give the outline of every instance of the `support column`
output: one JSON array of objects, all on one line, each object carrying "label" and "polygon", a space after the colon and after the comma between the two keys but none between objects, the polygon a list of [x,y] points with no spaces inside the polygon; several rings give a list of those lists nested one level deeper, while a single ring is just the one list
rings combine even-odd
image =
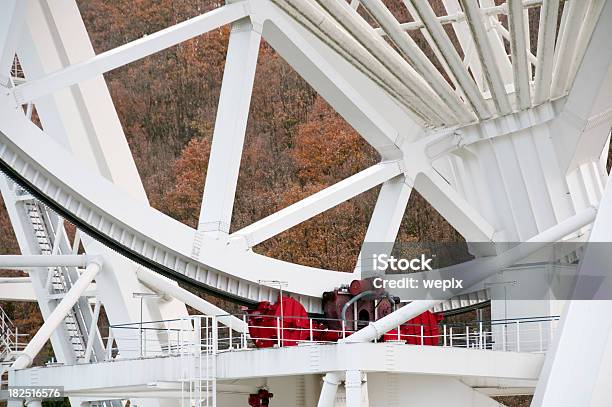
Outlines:
[{"label": "support column", "polygon": [[[249,19],[245,18],[232,25],[214,132],[198,226],[198,237],[202,234],[209,235],[215,238],[226,238],[229,232],[244,140],[260,44],[261,34],[255,30]],[[194,255],[199,254],[199,240],[197,236],[194,245]]]},{"label": "support column", "polygon": [[346,373],[345,385],[346,395],[346,407],[361,407],[362,389],[361,371],[357,370],[347,370]]},{"label": "support column", "polygon": [[323,378],[323,385],[317,406],[320,407],[332,407],[335,405],[335,401],[338,387],[341,382],[341,374],[337,372],[328,372]]}]

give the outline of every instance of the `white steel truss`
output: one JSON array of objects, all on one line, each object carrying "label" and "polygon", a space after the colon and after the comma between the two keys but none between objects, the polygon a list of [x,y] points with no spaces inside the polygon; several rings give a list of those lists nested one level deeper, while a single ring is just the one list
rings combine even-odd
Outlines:
[{"label": "white steel truss", "polygon": [[[104,257],[102,272],[79,274],[78,268],[57,264],[55,275],[41,266],[29,273],[40,306],[58,359],[65,363],[103,358],[102,342],[82,334],[78,351],[56,327],[73,309],[75,326],[97,337],[96,324],[102,304],[113,323],[136,321],[134,292],[148,290],[174,292],[171,304],[150,303],[144,312],[152,320],[186,316],[185,303],[215,313],[215,309],[175,289],[94,240],[91,236],[151,270],[244,303],[276,299],[276,290],[260,285],[259,280],[288,281],[288,291],[313,312],[320,312],[320,294],[360,276],[359,264],[351,274],[293,264],[255,254],[252,247],[372,188],[382,185],[365,241],[394,242],[412,190],[418,191],[469,242],[507,242],[554,237],[555,242],[587,230],[602,197],[608,174],[604,165],[611,124],[612,52],[609,46],[612,6],[610,1],[511,0],[499,6],[493,0],[442,0],[442,13],[427,1],[403,0],[414,21],[399,21],[382,0],[237,0],[204,14],[95,56],[74,2],[7,2],[0,18],[0,79],[5,90],[0,96],[0,169],[30,191],[3,180],[0,187],[23,254],[76,254],[81,243],[67,239],[62,216],[86,232],[79,238],[88,254]],[[103,79],[102,74],[227,24],[232,28],[198,229],[194,230],[150,208]],[[262,37],[381,154],[381,162],[231,234],[231,218],[259,47]],[[436,304],[416,301],[384,322],[385,329],[373,327],[353,336],[367,341]],[[356,393],[346,394],[353,406],[361,395],[360,369],[346,369],[345,379]],[[68,49],[67,61],[58,61],[57,54],[69,35],[84,39],[78,48]],[[565,381],[550,367],[550,383],[538,399],[546,406],[548,393]],[[530,43],[530,9],[538,9],[537,50]],[[61,296],[49,297],[47,277],[53,285],[75,277]],[[8,73],[16,52],[26,77],[14,82]],[[83,294],[96,273],[97,298],[93,311]],[[409,35],[419,29],[437,63]],[[41,117],[42,130],[30,122],[32,103]],[[128,354],[127,342],[115,337],[121,353]],[[325,382],[337,389],[336,371]],[[47,35],[50,29],[58,30],[58,39]],[[241,327],[240,322],[228,317],[225,322]],[[36,241],[39,231],[48,242]],[[34,198],[60,213],[54,214]]]}]

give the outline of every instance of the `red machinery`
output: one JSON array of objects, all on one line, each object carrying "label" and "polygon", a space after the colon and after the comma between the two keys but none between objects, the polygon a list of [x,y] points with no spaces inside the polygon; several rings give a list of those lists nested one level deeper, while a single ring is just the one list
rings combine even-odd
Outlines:
[{"label": "red machinery", "polygon": [[250,394],[248,401],[250,407],[265,407],[269,406],[269,401],[274,395],[265,389],[261,389],[255,394]]},{"label": "red machinery", "polygon": [[[260,302],[255,309],[248,310],[249,334],[258,348],[272,347],[276,345],[295,346],[301,341],[311,340],[318,341],[335,341],[360,329],[392,312],[396,307],[398,300],[383,290],[374,288],[371,280],[354,280],[349,287],[343,287],[323,294],[324,319],[320,321],[310,320],[304,307],[294,298],[284,297],[275,303]],[[399,337],[397,328],[384,334],[381,340],[386,341],[398,340],[411,344],[438,345],[439,337],[439,323],[443,316],[427,311],[399,327]]]}]

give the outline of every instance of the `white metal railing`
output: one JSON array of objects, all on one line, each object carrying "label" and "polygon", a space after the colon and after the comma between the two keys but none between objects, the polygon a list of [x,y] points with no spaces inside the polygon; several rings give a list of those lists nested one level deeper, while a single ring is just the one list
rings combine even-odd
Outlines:
[{"label": "white metal railing", "polygon": [[2,308],[0,306],[0,363],[9,362],[13,360],[17,353],[23,351],[27,343],[24,338],[29,335],[25,334],[20,334],[18,328],[11,320]]},{"label": "white metal railing", "polygon": [[[255,324],[247,315],[240,315],[248,328],[248,332],[237,331],[234,327],[217,324],[217,317],[203,316],[193,316],[183,319],[137,323],[111,326],[107,345],[108,359],[117,356],[115,343],[121,343],[121,358],[144,358],[174,355],[182,357],[194,353],[214,354],[225,351],[266,347],[279,347],[294,346],[304,343],[334,343],[341,339],[349,338],[352,333],[366,325],[368,321],[338,320],[334,319],[268,316],[260,317]],[[380,340],[422,345],[488,350],[537,353],[548,350],[559,320],[558,315],[530,318],[472,321],[468,323],[442,323],[434,325],[418,324],[404,324],[402,330],[395,329],[386,333]]]},{"label": "white metal railing", "polygon": [[[219,348],[217,337],[219,331],[216,317],[199,315],[180,319],[142,322],[109,326],[109,335],[106,339],[107,343],[107,359],[117,358],[124,359],[174,356],[182,359],[181,382],[181,405],[186,407],[194,405],[204,407],[216,407],[216,367],[215,356]],[[118,353],[118,344],[121,348],[121,353]]]}]

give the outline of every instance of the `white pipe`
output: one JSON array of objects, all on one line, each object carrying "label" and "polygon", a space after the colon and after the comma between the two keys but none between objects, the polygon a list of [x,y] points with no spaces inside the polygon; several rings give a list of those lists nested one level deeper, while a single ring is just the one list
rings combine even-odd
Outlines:
[{"label": "white pipe", "polygon": [[220,308],[182,288],[171,280],[141,268],[137,272],[137,276],[140,281],[154,290],[168,295],[190,306],[206,315],[217,316],[217,320],[224,325],[231,327],[234,330],[241,333],[247,333],[248,329],[247,325],[243,320],[231,315],[227,315],[227,311]]},{"label": "white pipe", "polygon": [[28,283],[32,282],[30,277],[2,277],[4,278],[0,278],[0,284],[15,284]]},{"label": "white pipe", "polygon": [[22,369],[30,366],[34,358],[40,351],[55,330],[62,322],[66,316],[79,299],[82,293],[88,288],[90,284],[101,269],[102,261],[98,256],[88,263],[85,270],[66,294],[56,307],[46,319],[44,323],[27,345],[23,352],[15,362],[11,366],[12,369]]},{"label": "white pipe", "polygon": [[319,400],[317,406],[320,407],[333,407],[335,403],[336,394],[338,386],[341,382],[342,378],[342,374],[339,372],[329,372],[324,376],[323,381],[323,386],[321,391]]},{"label": "white pipe", "polygon": [[81,255],[0,255],[0,268],[7,269],[16,269],[42,267],[78,267],[82,268],[87,266],[94,258],[93,256]]},{"label": "white pipe", "polygon": [[[576,231],[594,220],[597,212],[591,207],[567,219],[532,238],[497,256],[481,258],[443,269],[437,271],[448,276],[458,276],[463,278],[464,289],[468,289],[478,283],[493,275],[499,271],[515,264],[526,257]],[[429,300],[417,300],[401,308],[374,322],[341,341],[342,342],[367,342],[378,338],[383,334],[428,310],[447,299],[446,296],[450,297],[454,293],[448,292],[440,298]]]}]

